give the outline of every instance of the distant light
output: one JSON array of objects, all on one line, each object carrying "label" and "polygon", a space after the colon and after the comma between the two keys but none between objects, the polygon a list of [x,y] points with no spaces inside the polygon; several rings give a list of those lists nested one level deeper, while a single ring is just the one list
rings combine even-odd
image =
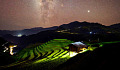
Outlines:
[{"label": "distant light", "polygon": [[5,52],[6,52],[6,50],[2,51]]},{"label": "distant light", "polygon": [[80,28],[82,27],[77,27]]},{"label": "distant light", "polygon": [[22,35],[23,34],[18,34],[17,37],[21,37]]},{"label": "distant light", "polygon": [[91,34],[92,34],[92,32],[88,32]]},{"label": "distant light", "polygon": [[6,46],[5,49],[3,52],[6,52],[8,49]]},{"label": "distant light", "polygon": [[17,45],[12,45],[14,46],[10,46],[10,54],[13,55],[14,55],[13,50],[14,47],[17,47]]},{"label": "distant light", "polygon": [[12,47],[17,47],[17,45],[15,45]]}]

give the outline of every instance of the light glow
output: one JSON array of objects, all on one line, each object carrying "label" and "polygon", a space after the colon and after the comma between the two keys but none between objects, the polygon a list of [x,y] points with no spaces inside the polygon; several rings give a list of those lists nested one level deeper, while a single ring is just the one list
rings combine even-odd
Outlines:
[{"label": "light glow", "polygon": [[13,48],[18,46],[16,45],[12,46],[10,46],[10,54],[13,55],[14,53],[13,52]]},{"label": "light glow", "polygon": [[83,53],[89,50],[85,48],[84,48],[80,50],[83,50],[80,52],[79,53],[70,51],[69,54],[70,57],[73,57],[80,53]]},{"label": "light glow", "polygon": [[23,35],[21,34],[16,35],[19,37],[20,37]]},{"label": "light glow", "polygon": [[90,10],[88,10],[88,13],[90,13]]},{"label": "light glow", "polygon": [[3,52],[6,52],[8,49],[6,46],[5,49]]},{"label": "light glow", "polygon": [[92,34],[92,32],[88,32],[91,34]]},{"label": "light glow", "polygon": [[69,52],[71,58],[72,57],[73,57],[77,55],[79,53],[73,52]]}]

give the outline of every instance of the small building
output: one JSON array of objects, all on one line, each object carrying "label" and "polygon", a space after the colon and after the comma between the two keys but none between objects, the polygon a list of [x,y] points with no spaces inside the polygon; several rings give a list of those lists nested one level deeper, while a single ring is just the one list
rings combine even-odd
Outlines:
[{"label": "small building", "polygon": [[76,52],[78,53],[85,50],[85,48],[86,50],[88,46],[85,44],[81,42],[77,42],[73,43],[72,42],[69,46],[68,44],[69,48],[69,51]]}]

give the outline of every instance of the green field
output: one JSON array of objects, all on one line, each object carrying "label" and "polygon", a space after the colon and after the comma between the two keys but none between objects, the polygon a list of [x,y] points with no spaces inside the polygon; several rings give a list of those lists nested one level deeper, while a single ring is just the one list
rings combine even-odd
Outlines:
[{"label": "green field", "polygon": [[[23,70],[21,69],[26,70],[36,70],[40,69],[41,70],[50,70],[60,65],[61,64],[65,63],[67,60],[71,58],[69,54],[70,52],[67,50],[69,49],[68,45],[74,42],[66,39],[53,39],[55,40],[51,40],[41,45],[31,47],[27,48],[27,47],[20,51],[12,57],[17,61],[13,63],[5,66],[0,66],[0,70],[2,69],[9,70]],[[116,43],[120,42],[120,41],[117,41],[113,42],[103,42],[99,43],[87,44],[89,46],[88,49],[87,49],[84,51],[79,53],[83,53],[89,50],[89,51],[93,51],[97,48],[99,48],[105,45],[106,44]],[[72,51],[71,53],[74,55],[74,54]],[[96,46],[97,45],[99,46]]]},{"label": "green field", "polygon": [[11,69],[18,69],[22,70],[20,69],[25,69],[29,70],[36,69],[37,67],[37,69],[41,68],[40,69],[42,68],[44,70],[48,70],[61,64],[68,60],[70,57],[69,58],[69,54],[68,50],[65,50],[69,48],[70,47],[66,46],[70,44],[74,42],[66,39],[53,39],[55,40],[48,41],[48,42],[38,46],[29,48],[26,48],[19,52],[15,55],[14,56],[14,57],[17,61],[11,64],[4,66],[0,67],[6,69],[6,70]]}]

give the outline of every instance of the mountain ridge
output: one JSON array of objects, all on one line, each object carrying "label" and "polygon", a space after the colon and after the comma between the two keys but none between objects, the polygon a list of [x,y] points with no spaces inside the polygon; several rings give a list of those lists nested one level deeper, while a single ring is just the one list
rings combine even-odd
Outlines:
[{"label": "mountain ridge", "polygon": [[[8,34],[12,34],[10,35],[16,36],[20,34],[28,36],[29,35],[35,34],[41,32],[41,31],[52,30],[60,30],[71,29],[75,30],[73,29],[82,28],[80,29],[84,31],[85,28],[88,28],[89,30],[85,30],[89,32],[91,30],[94,30],[95,32],[98,31],[104,31],[104,28],[106,31],[107,29],[109,33],[109,30],[113,32],[119,31],[120,32],[119,28],[120,30],[120,23],[115,24],[108,26],[103,25],[99,23],[89,22],[83,21],[85,22],[74,21],[72,22],[71,22],[67,24],[63,24],[59,26],[47,27],[49,28],[37,27],[28,29],[18,30],[0,30],[0,36],[2,36]],[[96,31],[93,29],[98,29]],[[75,31],[70,31],[73,32]]]},{"label": "mountain ridge", "polygon": [[16,36],[20,34],[25,35],[30,35],[35,34],[42,31],[51,30],[57,29],[57,26],[52,26],[54,27],[45,28],[41,27],[37,27],[28,29],[18,30],[0,30],[0,36],[1,36],[5,35],[10,34],[14,36]]}]

